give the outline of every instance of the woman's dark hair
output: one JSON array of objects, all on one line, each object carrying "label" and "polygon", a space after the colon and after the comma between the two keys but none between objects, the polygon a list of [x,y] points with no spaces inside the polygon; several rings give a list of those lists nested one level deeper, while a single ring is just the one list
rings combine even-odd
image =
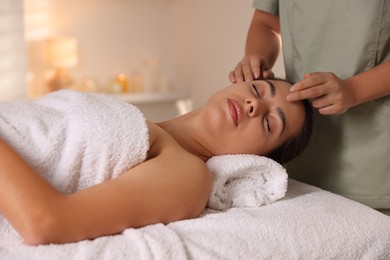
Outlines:
[{"label": "woman's dark hair", "polygon": [[[286,163],[296,157],[304,150],[308,143],[310,139],[312,133],[313,123],[313,110],[311,104],[309,100],[303,100],[302,102],[304,107],[305,117],[303,127],[299,133],[293,137],[289,139],[283,144],[268,154],[266,156],[282,164]],[[284,81],[290,84],[287,80],[278,78],[272,80],[279,80]]]}]

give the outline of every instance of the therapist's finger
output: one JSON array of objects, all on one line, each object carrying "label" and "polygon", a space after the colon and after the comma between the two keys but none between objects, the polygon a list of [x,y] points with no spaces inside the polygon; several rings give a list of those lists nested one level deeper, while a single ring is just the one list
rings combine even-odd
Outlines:
[{"label": "therapist's finger", "polygon": [[263,73],[262,78],[268,79],[272,79],[275,78],[274,74],[272,70],[266,70],[261,73]]},{"label": "therapist's finger", "polygon": [[287,96],[287,100],[291,102],[297,101],[300,100],[317,98],[326,94],[324,91],[324,88],[321,87],[321,85],[319,86],[311,87],[309,88],[294,92],[289,93]]},{"label": "therapist's finger", "polygon": [[244,77],[241,64],[238,64],[235,69],[234,72],[235,78],[237,83],[238,82],[242,82],[244,81]]},{"label": "therapist's finger", "polygon": [[245,62],[242,66],[243,76],[244,74],[244,80],[247,81],[252,81],[254,77],[253,78],[252,66],[250,62]]},{"label": "therapist's finger", "polygon": [[251,75],[252,75],[254,79],[259,79],[261,76],[261,62],[260,58],[256,56],[253,56],[249,58],[250,65],[251,69]]},{"label": "therapist's finger", "polygon": [[329,95],[323,95],[317,98],[312,99],[311,103],[314,108],[320,109],[333,105],[334,103]]},{"label": "therapist's finger", "polygon": [[320,114],[325,115],[335,115],[335,114],[339,115],[345,112],[347,110],[343,110],[341,106],[338,104],[334,104],[321,108],[318,110]]},{"label": "therapist's finger", "polygon": [[315,86],[321,85],[326,83],[326,79],[323,73],[316,73],[300,81],[299,81],[290,87],[290,92],[294,92],[299,91],[306,89],[311,88]]},{"label": "therapist's finger", "polygon": [[237,83],[237,82],[234,71],[230,71],[228,76],[231,83]]},{"label": "therapist's finger", "polygon": [[311,76],[316,75],[323,74],[323,72],[309,72],[311,73],[306,73],[304,74],[304,78],[307,78]]}]

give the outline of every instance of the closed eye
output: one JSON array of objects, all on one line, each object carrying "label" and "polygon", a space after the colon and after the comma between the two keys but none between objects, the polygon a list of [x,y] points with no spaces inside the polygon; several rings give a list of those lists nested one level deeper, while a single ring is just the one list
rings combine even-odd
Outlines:
[{"label": "closed eye", "polygon": [[262,98],[261,97],[258,91],[256,86],[253,84],[252,83],[252,87],[255,92],[255,93],[258,98]]},{"label": "closed eye", "polygon": [[270,124],[268,118],[269,117],[265,117],[266,123],[266,125],[268,132],[271,132],[271,129]]}]

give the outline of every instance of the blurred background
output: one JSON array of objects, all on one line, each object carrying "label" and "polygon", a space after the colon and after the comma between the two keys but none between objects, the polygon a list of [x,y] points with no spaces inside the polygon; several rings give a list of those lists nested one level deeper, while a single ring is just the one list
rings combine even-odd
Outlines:
[{"label": "blurred background", "polygon": [[[229,85],[228,73],[243,56],[246,34],[253,13],[252,0],[82,0],[0,0],[0,100],[25,99],[33,99],[55,90],[68,88],[112,94],[145,107],[149,104],[150,111],[158,109],[158,115],[150,114],[153,120],[161,120],[173,116],[174,110],[169,111],[168,103],[177,104],[178,100],[186,101],[179,113],[202,106],[210,94]],[[284,68],[280,58],[274,70],[278,76],[284,77]]]}]

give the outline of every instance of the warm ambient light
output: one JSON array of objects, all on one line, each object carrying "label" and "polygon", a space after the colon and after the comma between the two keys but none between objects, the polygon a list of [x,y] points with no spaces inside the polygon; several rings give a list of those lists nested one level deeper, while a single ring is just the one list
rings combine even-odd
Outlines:
[{"label": "warm ambient light", "polygon": [[68,75],[67,69],[76,65],[78,60],[77,49],[77,43],[76,39],[68,37],[55,37],[47,40],[47,52],[48,64],[56,69],[53,78],[49,79],[48,85],[51,91],[55,91],[57,90],[71,87],[74,83],[74,80]]}]

